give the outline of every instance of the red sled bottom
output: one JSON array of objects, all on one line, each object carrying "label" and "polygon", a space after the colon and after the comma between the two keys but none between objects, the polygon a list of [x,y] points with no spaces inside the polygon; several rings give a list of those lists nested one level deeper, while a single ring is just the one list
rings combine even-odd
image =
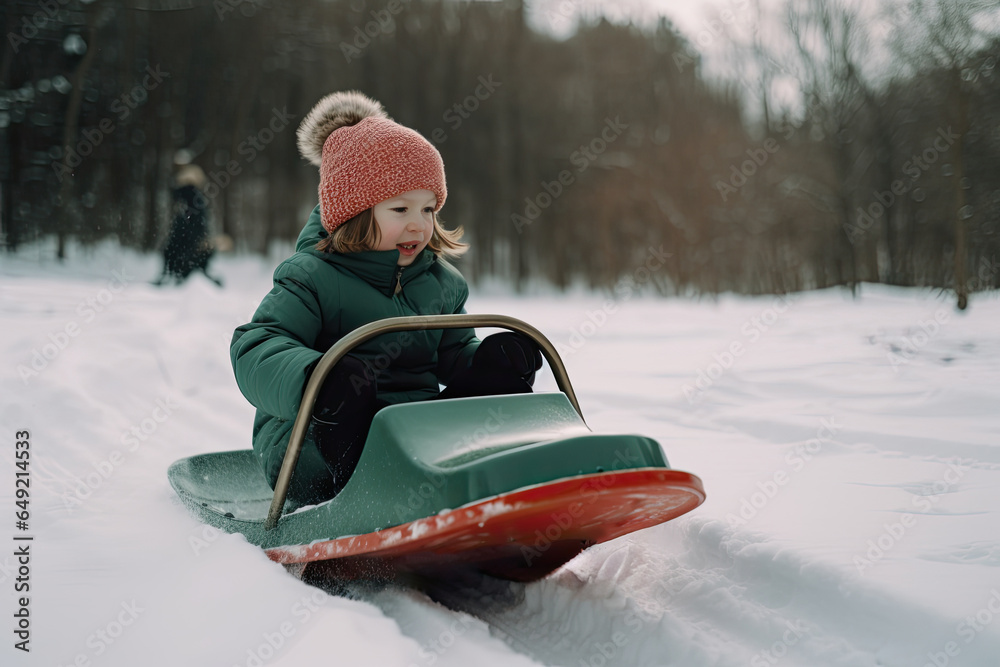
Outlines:
[{"label": "red sled bottom", "polygon": [[309,563],[314,574],[335,579],[392,579],[409,574],[434,578],[450,575],[457,570],[472,571],[514,581],[529,582],[544,577],[588,547],[674,519],[699,506],[706,498],[700,478],[687,472],[657,468],[643,468],[631,470],[580,475],[520,489],[377,532],[302,545],[275,547],[265,552],[274,561],[284,564]]}]

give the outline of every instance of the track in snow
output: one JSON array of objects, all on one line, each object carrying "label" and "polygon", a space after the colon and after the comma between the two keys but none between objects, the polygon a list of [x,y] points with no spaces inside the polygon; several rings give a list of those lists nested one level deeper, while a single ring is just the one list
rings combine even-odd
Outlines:
[{"label": "track in snow", "polygon": [[[919,648],[924,629],[947,625],[951,620],[933,609],[916,608],[871,588],[862,579],[814,562],[760,535],[732,529],[722,522],[691,517],[589,550],[548,578],[528,585],[489,578],[437,582],[422,592],[400,586],[325,586],[326,591],[370,602],[399,623],[402,630],[422,644],[421,664],[434,664],[476,626],[480,638],[485,630],[531,661],[554,667],[720,667],[734,665],[839,665],[854,667],[889,665],[923,665],[927,657]],[[978,644],[965,645],[962,665],[988,665],[1000,647],[994,638],[977,636]],[[665,556],[662,545],[669,540],[676,546]]]}]

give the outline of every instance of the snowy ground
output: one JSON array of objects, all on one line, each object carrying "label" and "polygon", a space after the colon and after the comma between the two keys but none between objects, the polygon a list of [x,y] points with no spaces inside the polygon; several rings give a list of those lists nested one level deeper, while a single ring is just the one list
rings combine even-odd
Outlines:
[{"label": "snowy ground", "polygon": [[[228,355],[229,337],[269,289],[272,262],[225,258],[214,267],[227,281],[223,291],[197,277],[181,288],[158,289],[146,284],[160,269],[156,260],[103,247],[58,266],[37,250],[0,258],[1,385],[0,446],[0,612],[13,629],[19,596],[15,537],[30,534],[30,655],[14,649],[17,636],[5,629],[0,665],[241,666],[322,664],[395,666],[620,665],[832,665],[997,665],[1000,641],[1000,299],[980,295],[963,315],[934,292],[865,286],[858,301],[838,289],[779,299],[660,300],[622,291],[613,303],[598,295],[508,297],[497,291],[473,293],[470,312],[501,312],[528,320],[560,345],[590,425],[597,432],[638,432],[660,440],[673,466],[702,476],[709,498],[702,507],[674,522],[595,548],[540,584],[514,586],[481,608],[484,621],[442,607],[409,590],[387,589],[356,601],[327,595],[294,579],[239,536],[218,535],[195,522],[176,501],[164,475],[170,462],[196,453],[248,447],[253,411],[235,386]],[[15,530],[15,431],[30,430],[30,530]]]}]

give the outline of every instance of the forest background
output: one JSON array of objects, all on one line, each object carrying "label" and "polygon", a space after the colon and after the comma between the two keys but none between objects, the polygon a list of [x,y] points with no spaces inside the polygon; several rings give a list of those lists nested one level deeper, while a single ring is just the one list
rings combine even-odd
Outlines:
[{"label": "forest background", "polygon": [[[5,0],[0,15],[5,44],[0,69],[0,239],[7,253],[49,236],[59,257],[71,242],[87,245],[110,239],[150,253],[161,247],[170,223],[173,177],[179,164],[196,163],[208,174],[213,227],[233,240],[237,252],[266,252],[273,244],[294,239],[316,201],[318,171],[297,154],[294,135],[299,122],[320,97],[336,90],[357,89],[381,101],[394,119],[421,132],[442,152],[448,176],[449,199],[442,213],[446,226],[462,225],[473,248],[459,266],[473,282],[497,278],[520,290],[535,281],[612,290],[637,276],[661,294],[777,293],[871,282],[952,289],[963,308],[968,294],[1000,287],[1000,10],[995,2],[924,0],[873,3],[725,0],[710,7],[697,33],[683,33],[666,18],[621,21],[568,0],[529,5],[522,0],[298,0]],[[563,35],[540,28],[531,17],[542,15],[575,26]],[[727,67],[705,68],[706,53]]]}]

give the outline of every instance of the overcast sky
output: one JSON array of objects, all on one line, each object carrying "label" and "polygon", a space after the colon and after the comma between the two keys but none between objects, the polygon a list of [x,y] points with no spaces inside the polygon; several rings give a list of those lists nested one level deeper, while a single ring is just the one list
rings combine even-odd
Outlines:
[{"label": "overcast sky", "polygon": [[[754,87],[758,78],[745,58],[736,58],[730,46],[730,35],[735,35],[742,43],[750,43],[754,27],[759,27],[761,41],[773,54],[792,47],[784,24],[784,9],[789,0],[759,0],[761,15],[758,20],[758,0],[526,0],[531,22],[537,27],[561,36],[570,36],[579,14],[593,16],[602,13],[617,22],[632,21],[654,25],[660,16],[666,16],[688,40],[701,56],[702,73],[709,77],[743,81]],[[876,79],[890,70],[894,57],[888,46],[888,39],[894,19],[898,19],[912,0],[837,0],[856,9],[864,21],[864,26],[870,38],[870,48],[863,60],[866,75]],[[788,105],[794,111],[799,104],[796,81],[791,75],[781,75],[782,66],[774,62],[771,92],[776,103]],[[980,21],[989,32],[1000,32],[1000,0],[947,0],[953,3],[977,8]]]},{"label": "overcast sky", "polygon": [[[602,13],[613,20],[624,21],[630,18],[637,22],[654,24],[660,16],[665,16],[686,36],[702,55],[706,72],[712,74],[724,74],[727,69],[724,56],[726,43],[720,30],[736,31],[749,29],[757,18],[753,0],[528,0],[529,20],[540,28],[547,28],[556,34],[568,36],[574,27],[577,14],[591,15]],[[765,9],[779,7],[784,0],[761,0]]]}]

